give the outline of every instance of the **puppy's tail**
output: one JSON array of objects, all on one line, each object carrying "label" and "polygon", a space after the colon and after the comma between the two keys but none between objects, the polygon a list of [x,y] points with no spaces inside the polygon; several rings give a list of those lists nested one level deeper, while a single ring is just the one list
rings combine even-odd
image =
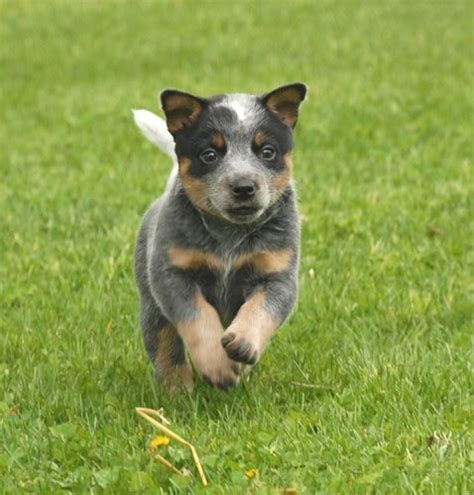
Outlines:
[{"label": "puppy's tail", "polygon": [[177,162],[177,157],[175,151],[175,144],[172,136],[167,129],[166,122],[160,117],[149,111],[141,109],[134,109],[132,111],[135,123],[142,133],[148,139],[172,159],[175,165]]}]

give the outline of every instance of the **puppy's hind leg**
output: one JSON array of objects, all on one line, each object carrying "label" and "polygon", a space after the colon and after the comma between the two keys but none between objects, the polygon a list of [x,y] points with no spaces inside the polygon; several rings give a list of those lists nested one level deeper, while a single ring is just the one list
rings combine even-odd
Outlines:
[{"label": "puppy's hind leg", "polygon": [[176,330],[163,315],[150,295],[150,299],[142,297],[141,306],[141,324],[144,342],[146,350],[153,364],[156,377],[158,381],[163,383],[168,390],[172,392],[180,386],[184,386],[187,391],[191,392],[193,388],[192,368],[186,359],[186,354],[184,345]]}]

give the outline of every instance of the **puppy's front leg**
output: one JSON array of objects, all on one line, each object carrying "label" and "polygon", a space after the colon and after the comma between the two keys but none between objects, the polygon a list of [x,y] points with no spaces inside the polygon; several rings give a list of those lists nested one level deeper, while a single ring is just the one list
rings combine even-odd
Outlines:
[{"label": "puppy's front leg", "polygon": [[239,379],[240,365],[234,361],[227,355],[220,342],[224,330],[216,311],[205,299],[200,292],[197,292],[194,299],[196,314],[193,319],[177,322],[177,329],[189,352],[194,366],[206,382],[219,388],[226,390],[235,386]]},{"label": "puppy's front leg", "polygon": [[221,340],[222,345],[230,358],[239,362],[252,365],[258,361],[268,341],[288,315],[293,307],[296,297],[296,284],[290,277],[287,281],[280,280],[267,283],[251,295],[241,307],[233,321],[224,334]]},{"label": "puppy's front leg", "polygon": [[161,263],[155,263],[161,269],[149,271],[149,281],[153,296],[164,315],[175,327],[191,357],[194,366],[199,374],[209,383],[221,389],[228,389],[235,385],[239,378],[240,365],[228,357],[220,342],[224,329],[216,310],[207,302],[193,278],[187,271]]}]

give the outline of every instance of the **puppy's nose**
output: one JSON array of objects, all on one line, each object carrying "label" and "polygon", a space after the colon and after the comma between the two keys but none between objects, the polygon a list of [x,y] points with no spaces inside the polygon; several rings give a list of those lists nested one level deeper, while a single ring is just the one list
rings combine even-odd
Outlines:
[{"label": "puppy's nose", "polygon": [[255,194],[257,187],[256,183],[252,180],[247,178],[242,178],[234,181],[231,185],[232,192],[235,198],[240,200],[244,200],[252,198]]}]

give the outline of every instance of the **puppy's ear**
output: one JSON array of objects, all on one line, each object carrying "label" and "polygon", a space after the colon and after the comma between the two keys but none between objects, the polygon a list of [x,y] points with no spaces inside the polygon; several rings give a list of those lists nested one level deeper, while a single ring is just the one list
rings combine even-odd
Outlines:
[{"label": "puppy's ear", "polygon": [[171,134],[175,134],[181,130],[195,122],[204,108],[208,105],[208,101],[190,94],[176,90],[163,90],[160,95],[162,108],[166,116],[166,120],[168,129]]},{"label": "puppy's ear", "polygon": [[298,83],[294,83],[280,87],[266,94],[261,97],[263,103],[271,112],[275,113],[284,124],[291,128],[294,128],[297,122],[299,106],[306,96],[307,90],[306,84]]}]

